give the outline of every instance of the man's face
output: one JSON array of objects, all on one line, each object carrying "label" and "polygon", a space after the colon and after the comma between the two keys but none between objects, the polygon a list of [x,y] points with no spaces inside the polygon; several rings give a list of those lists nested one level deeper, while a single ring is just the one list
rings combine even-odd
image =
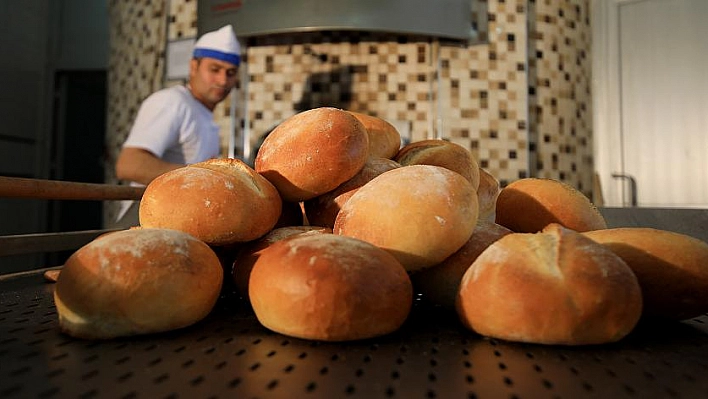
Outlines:
[{"label": "man's face", "polygon": [[211,58],[202,58],[190,60],[190,85],[192,93],[196,98],[211,110],[220,102],[227,97],[232,88],[234,87],[237,81],[237,73],[238,67],[230,63]]}]

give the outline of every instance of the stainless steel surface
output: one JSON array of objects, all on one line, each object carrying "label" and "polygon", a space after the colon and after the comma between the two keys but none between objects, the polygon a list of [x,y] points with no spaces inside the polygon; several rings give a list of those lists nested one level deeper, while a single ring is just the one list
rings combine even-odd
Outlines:
[{"label": "stainless steel surface", "polygon": [[192,327],[163,334],[94,342],[73,339],[59,332],[52,296],[53,284],[45,283],[39,275],[0,280],[0,398],[300,398],[625,398],[703,398],[708,396],[708,316],[682,322],[643,324],[620,343],[590,347],[562,347],[525,344],[486,339],[464,329],[451,312],[428,306],[419,298],[409,319],[400,331],[384,337],[357,342],[329,343],[301,340],[270,332],[261,326],[246,303],[233,295],[224,295],[211,316]]}]

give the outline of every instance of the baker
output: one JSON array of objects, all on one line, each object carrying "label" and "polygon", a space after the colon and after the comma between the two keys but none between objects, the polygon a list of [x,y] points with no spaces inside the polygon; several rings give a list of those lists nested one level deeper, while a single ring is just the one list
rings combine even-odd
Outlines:
[{"label": "baker", "polygon": [[[150,95],[141,105],[136,118],[116,162],[116,174],[118,179],[129,181],[131,185],[142,186],[149,184],[156,177],[168,171],[190,164],[220,156],[220,145],[219,126],[214,122],[213,111],[217,104],[226,98],[237,82],[237,73],[240,62],[240,45],[230,24],[217,30],[206,33],[199,38],[195,44],[189,67],[189,79],[187,85],[178,85],[160,90]],[[114,227],[130,227],[139,225],[138,216],[139,203],[135,201],[122,201]]]}]

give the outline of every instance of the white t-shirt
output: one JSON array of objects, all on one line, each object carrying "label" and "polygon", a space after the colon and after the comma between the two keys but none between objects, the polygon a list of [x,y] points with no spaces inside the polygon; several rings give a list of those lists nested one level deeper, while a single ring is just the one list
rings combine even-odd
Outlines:
[{"label": "white t-shirt", "polygon": [[[123,146],[144,149],[167,162],[183,164],[191,164],[218,157],[220,152],[219,126],[215,123],[212,112],[196,99],[185,86],[174,86],[156,92],[149,96],[142,104],[129,134]],[[133,201],[123,201],[117,218],[120,219]],[[137,182],[130,185],[141,186]]]}]

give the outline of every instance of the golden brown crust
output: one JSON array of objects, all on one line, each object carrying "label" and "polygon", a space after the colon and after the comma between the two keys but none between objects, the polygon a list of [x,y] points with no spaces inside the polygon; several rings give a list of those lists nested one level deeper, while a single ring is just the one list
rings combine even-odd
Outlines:
[{"label": "golden brown crust", "polygon": [[384,158],[369,158],[360,172],[352,178],[342,184],[334,190],[304,202],[305,213],[310,224],[318,226],[325,226],[333,228],[336,217],[341,208],[352,195],[362,186],[377,176],[387,171],[400,167],[401,165],[392,160]]},{"label": "golden brown crust", "polygon": [[644,299],[644,312],[645,316],[680,320],[699,316],[708,312],[708,244],[700,240],[683,234],[658,229],[626,227],[593,231],[584,233],[589,238],[604,245],[624,260],[635,273],[642,288]]},{"label": "golden brown crust", "polygon": [[410,312],[412,301],[412,286],[409,278],[402,266],[388,253],[370,244],[351,238],[328,234],[294,236],[278,241],[262,251],[252,270],[249,285],[249,294],[254,312],[263,326],[279,333],[300,338],[330,341],[345,341],[369,338],[390,333],[400,328]]},{"label": "golden brown crust", "polygon": [[615,342],[630,333],[641,316],[642,300],[640,286],[630,268],[615,254],[584,236],[557,224],[551,224],[538,234],[518,233],[506,235],[488,247],[464,274],[457,300],[457,310],[461,320],[467,327],[483,335],[507,340],[546,344],[579,345]]},{"label": "golden brown crust", "polygon": [[259,257],[262,250],[279,241],[294,235],[307,234],[332,234],[331,228],[314,226],[289,226],[274,229],[264,236],[257,240],[245,244],[238,252],[232,265],[231,274],[238,292],[243,298],[248,299],[248,285],[250,274],[254,264]]},{"label": "golden brown crust", "polygon": [[272,183],[278,190],[285,201],[296,202],[307,200],[332,190],[355,175],[364,165],[368,156],[369,141],[366,129],[356,118],[345,111],[334,108],[324,107],[301,112],[289,118],[276,127],[265,139],[255,159],[255,169]]},{"label": "golden brown crust", "polygon": [[454,308],[460,282],[464,274],[478,256],[490,245],[502,237],[513,232],[508,229],[493,222],[479,221],[470,239],[456,252],[444,260],[439,264],[412,274],[411,278],[415,289],[422,295],[424,299],[434,304]]},{"label": "golden brown crust", "polygon": [[140,203],[139,215],[141,226],[151,228],[171,228],[189,233],[210,245],[220,246],[249,241],[261,237],[273,228],[281,215],[282,202],[277,191],[273,185],[240,160],[232,159],[213,159],[171,171],[160,176],[148,185]]},{"label": "golden brown crust", "polygon": [[395,127],[384,119],[371,115],[351,111],[347,111],[361,122],[366,129],[369,137],[369,157],[378,158],[385,158],[392,159],[397,153],[401,146],[401,139],[400,134]]},{"label": "golden brown crust", "polygon": [[538,232],[551,223],[558,223],[570,229],[580,232],[607,228],[604,218],[590,200],[578,190],[567,184],[557,180],[541,178],[524,178],[511,183],[501,190],[496,203],[496,222],[516,232],[529,233]]},{"label": "golden brown crust", "polygon": [[480,175],[479,166],[470,151],[460,145],[448,141],[435,139],[414,142],[407,145],[400,149],[394,159],[403,166],[416,165],[432,165],[444,167],[460,174],[470,182],[475,190],[479,187],[480,179]]},{"label": "golden brown crust", "polygon": [[414,271],[437,264],[458,250],[470,238],[477,222],[478,208],[476,192],[464,177],[443,167],[427,165],[412,165],[393,169],[378,176],[362,187],[344,204],[335,221],[334,233],[364,240],[388,251],[396,257],[408,271]]},{"label": "golden brown crust", "polygon": [[112,233],[98,238],[78,250],[67,260],[57,281],[54,296],[61,330],[74,337],[90,339],[102,339],[160,332],[186,327],[199,321],[209,313],[217,301],[223,280],[223,270],[216,255],[206,244],[183,232],[165,229],[136,229]]}]

